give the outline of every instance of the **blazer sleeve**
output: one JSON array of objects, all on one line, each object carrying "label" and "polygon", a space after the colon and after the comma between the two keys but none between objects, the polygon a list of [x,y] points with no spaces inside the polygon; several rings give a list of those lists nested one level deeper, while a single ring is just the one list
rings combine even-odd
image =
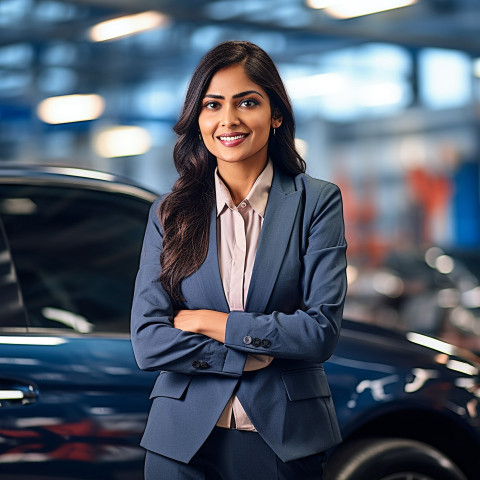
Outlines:
[{"label": "blazer sleeve", "polygon": [[150,211],[141,254],[139,270],[136,278],[131,315],[131,340],[136,360],[140,369],[149,371],[160,370],[196,375],[207,374],[215,374],[233,377],[241,376],[245,363],[246,353],[227,348],[221,343],[204,335],[187,332],[174,328],[173,324],[174,308],[172,300],[159,281],[161,268],[160,261],[162,238],[162,231],[157,212],[161,199],[160,197],[153,204]]},{"label": "blazer sleeve", "polygon": [[251,312],[230,312],[227,322],[225,345],[232,349],[249,353],[253,352],[282,358],[321,362],[327,360],[333,352],[339,336],[347,285],[346,276],[346,249],[341,194],[337,186],[326,182],[326,186],[316,193],[315,207],[308,213],[308,207],[304,207],[303,227],[306,232],[306,247],[301,255],[302,266],[301,285],[302,305],[292,313],[277,311],[267,314]]}]

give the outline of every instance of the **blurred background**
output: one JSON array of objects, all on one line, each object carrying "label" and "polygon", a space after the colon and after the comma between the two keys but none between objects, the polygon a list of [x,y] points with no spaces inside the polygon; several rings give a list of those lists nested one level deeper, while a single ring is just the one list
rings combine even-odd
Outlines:
[{"label": "blurred background", "polygon": [[244,39],[257,43],[273,57],[285,81],[296,112],[298,147],[307,162],[309,174],[338,183],[343,192],[349,251],[349,291],[346,313],[351,318],[401,329],[414,329],[480,351],[480,177],[479,112],[480,90],[480,2],[473,0],[249,0],[0,0],[0,166],[9,162],[31,164],[44,163],[91,168],[123,175],[158,193],[168,191],[177,176],[172,162],[173,130],[190,76],[202,55],[221,40]]}]

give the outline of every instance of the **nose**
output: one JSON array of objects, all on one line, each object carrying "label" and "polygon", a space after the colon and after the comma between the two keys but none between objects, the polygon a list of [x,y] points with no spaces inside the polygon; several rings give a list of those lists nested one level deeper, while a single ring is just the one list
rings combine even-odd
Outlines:
[{"label": "nose", "polygon": [[226,126],[226,127],[239,124],[239,121],[236,110],[233,106],[229,105],[222,109],[223,116],[222,114],[222,117],[221,122],[222,126]]}]

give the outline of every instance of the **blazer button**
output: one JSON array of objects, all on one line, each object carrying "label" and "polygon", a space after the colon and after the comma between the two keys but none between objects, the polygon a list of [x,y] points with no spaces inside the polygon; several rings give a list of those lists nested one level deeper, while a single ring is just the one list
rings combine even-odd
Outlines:
[{"label": "blazer button", "polygon": [[261,339],[258,338],[254,338],[252,342],[252,345],[255,347],[260,347],[262,343]]},{"label": "blazer button", "polygon": [[251,344],[252,342],[252,337],[248,335],[243,338],[243,343],[247,345]]},{"label": "blazer button", "polygon": [[205,369],[209,368],[209,366],[208,362],[205,361],[201,361],[200,363],[200,367],[201,369]]},{"label": "blazer button", "polygon": [[271,345],[271,341],[267,339],[263,339],[261,342],[262,347],[267,348],[269,348]]},{"label": "blazer button", "polygon": [[201,368],[201,362],[197,361],[199,360],[195,360],[192,362],[192,366],[196,369]]}]

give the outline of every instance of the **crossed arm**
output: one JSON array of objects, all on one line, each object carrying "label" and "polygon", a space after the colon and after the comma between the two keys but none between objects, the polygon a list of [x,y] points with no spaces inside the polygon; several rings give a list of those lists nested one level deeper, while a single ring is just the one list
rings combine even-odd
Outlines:
[{"label": "crossed arm", "polygon": [[[132,343],[138,364],[143,370],[161,370],[181,372],[194,375],[215,373],[230,376],[241,376],[247,359],[250,354],[292,359],[323,361],[330,356],[338,338],[346,286],[345,273],[345,245],[341,215],[341,200],[338,191],[331,189],[320,196],[308,227],[307,250],[304,254],[304,266],[301,280],[303,291],[302,308],[286,313],[275,311],[268,313],[240,312],[233,311],[228,314],[212,310],[175,310],[170,298],[158,280],[162,232],[156,213],[157,204],[153,206],[147,228],[132,308]],[[270,340],[268,347],[246,344],[243,340],[247,337]],[[204,370],[192,368],[192,362],[199,359],[208,361],[210,367]],[[289,276],[282,280],[284,289],[289,280]]]},{"label": "crossed arm", "polygon": [[225,344],[225,334],[228,315],[227,313],[203,309],[201,310],[181,310],[177,311],[174,317],[174,327],[180,330],[187,332],[202,334]]}]

